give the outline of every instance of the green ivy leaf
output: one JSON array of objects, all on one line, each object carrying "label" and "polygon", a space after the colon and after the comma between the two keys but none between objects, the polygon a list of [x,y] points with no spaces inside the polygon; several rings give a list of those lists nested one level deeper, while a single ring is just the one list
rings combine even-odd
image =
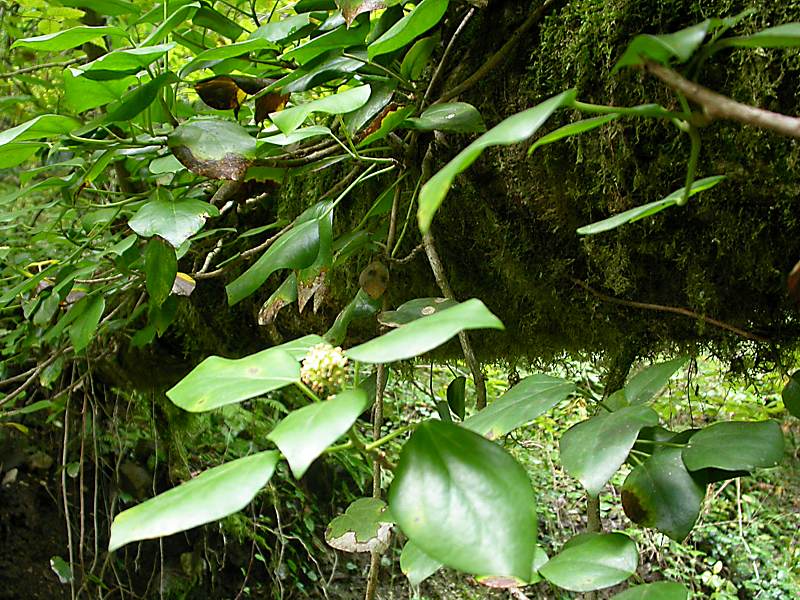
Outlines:
[{"label": "green ivy leaf", "polygon": [[471,299],[453,307],[419,319],[349,350],[345,353],[353,360],[370,363],[388,363],[413,357],[428,351],[442,344],[463,330],[485,328],[504,329],[502,322],[478,299]]},{"label": "green ivy leaf", "polygon": [[575,425],[565,432],[560,441],[560,453],[562,464],[568,473],[579,480],[589,494],[596,497],[604,486],[624,462],[643,427],[658,425],[658,415],[651,408],[644,406],[632,406],[619,409],[612,413],[602,413]]},{"label": "green ivy leaf", "polygon": [[168,144],[176,158],[193,173],[215,179],[223,179],[241,181],[244,177],[248,168],[256,156],[256,140],[248,134],[244,128],[233,122],[215,118],[198,118],[183,123],[168,136]]},{"label": "green ivy leaf", "polygon": [[277,445],[286,458],[295,477],[300,479],[311,464],[329,446],[348,431],[360,414],[365,411],[370,404],[370,399],[363,390],[355,389],[341,392],[332,398],[318,403],[314,403],[294,411],[285,417],[267,437]]},{"label": "green ivy leaf", "polygon": [[689,596],[689,590],[684,586],[674,582],[662,581],[653,583],[635,586],[613,596],[611,600],[688,600]]},{"label": "green ivy leaf", "polygon": [[423,0],[413,8],[413,9],[376,40],[368,46],[368,51],[370,60],[380,55],[392,52],[405,46],[421,35],[435,26],[443,18],[450,0]]},{"label": "green ivy leaf", "polygon": [[530,580],[536,540],[537,525],[533,492],[526,472],[510,455],[497,445],[476,434],[458,426],[437,421],[421,423],[405,445],[388,496],[390,509],[398,524],[411,541],[432,559],[450,567],[473,574],[513,577],[523,582]]},{"label": "green ivy leaf", "polygon": [[80,127],[81,123],[77,120],[66,116],[51,114],[46,114],[37,117],[12,128],[0,132],[0,147],[15,143],[46,138],[56,137],[62,135],[67,134]]},{"label": "green ivy leaf", "polygon": [[464,376],[460,376],[453,379],[448,386],[447,391],[447,403],[451,411],[463,421],[465,416],[465,393],[466,379]]},{"label": "green ivy leaf", "polygon": [[699,516],[705,494],[705,486],[692,477],[684,465],[681,456],[681,448],[658,447],[648,459],[633,469],[624,482],[621,494],[623,506],[626,514],[632,521],[640,525],[657,529],[671,538],[680,542],[689,534]]},{"label": "green ivy leaf", "polygon": [[330,329],[325,333],[324,338],[333,345],[338,345],[343,341],[346,335],[349,324],[354,320],[366,318],[376,314],[380,307],[381,303],[380,299],[373,299],[363,290],[359,288],[355,296],[339,314]]},{"label": "green ivy leaf", "polygon": [[379,315],[378,320],[382,325],[390,327],[397,327],[407,324],[420,318],[434,314],[458,305],[457,301],[445,298],[417,298],[406,302],[393,311],[384,311]]},{"label": "green ivy leaf", "polygon": [[343,514],[333,519],[326,528],[325,535],[326,542],[334,548],[349,552],[371,552],[383,553],[388,547],[393,520],[385,502],[378,498],[360,498],[351,503]]},{"label": "green ivy leaf", "polygon": [[88,346],[92,339],[99,325],[100,320],[105,309],[105,298],[100,294],[90,296],[86,296],[79,301],[73,308],[76,312],[75,317],[70,326],[68,331],[71,342],[74,348],[75,352],[79,352]]},{"label": "green ivy leaf", "polygon": [[162,87],[178,80],[173,72],[167,72],[125,94],[120,100],[118,105],[110,109],[104,121],[105,123],[114,122],[129,121],[135,117],[153,103],[156,99]]},{"label": "green ivy leaf", "polygon": [[128,222],[129,227],[140,236],[146,238],[156,235],[162,237],[177,249],[192,236],[202,229],[208,217],[219,217],[219,211],[215,206],[194,198],[184,198],[173,200],[164,192],[159,189],[153,199],[144,204]]},{"label": "green ivy leaf", "polygon": [[144,251],[145,265],[146,287],[152,302],[158,306],[162,304],[170,294],[177,272],[177,260],[175,249],[162,239],[154,237],[147,244]]},{"label": "green ivy leaf", "polygon": [[238,459],[208,470],[187,482],[117,515],[112,524],[108,551],[113,551],[130,542],[166,536],[217,520],[239,511],[247,505],[272,476],[279,457],[278,452],[268,451]]},{"label": "green ivy leaf", "polygon": [[282,54],[280,58],[287,61],[295,61],[301,66],[330,50],[341,50],[356,46],[363,46],[370,29],[369,18],[359,19],[357,26],[351,27],[343,25],[333,30],[312,38],[308,41]]},{"label": "green ivy leaf", "polygon": [[418,222],[421,232],[427,232],[437,210],[445,198],[456,176],[468,168],[482,153],[488,147],[499,145],[509,145],[521,142],[532,136],[550,116],[555,110],[572,102],[575,96],[574,90],[568,90],[547,100],[532,108],[511,116],[481,136],[464,149],[422,187],[419,197]]},{"label": "green ivy leaf", "polygon": [[756,422],[741,421],[717,422],[694,434],[683,451],[683,461],[690,472],[706,468],[716,468],[731,471],[741,470],[748,471],[759,468],[776,466],[783,457],[784,441],[780,426],[774,419]]},{"label": "green ivy leaf", "polygon": [[129,75],[134,75],[165,55],[169,51],[175,47],[174,43],[137,48],[117,50],[108,53],[87,64],[73,68],[73,73],[78,73],[82,76],[95,80],[108,80],[119,79]]},{"label": "green ivy leaf", "polygon": [[559,554],[552,558],[538,570],[541,575],[556,586],[575,592],[585,592],[610,587],[623,581],[635,573],[638,562],[638,551],[635,544],[627,535],[620,533],[601,534],[593,533],[580,535],[568,542]]},{"label": "green ivy leaf", "polygon": [[408,579],[412,587],[417,587],[426,579],[438,571],[444,564],[432,558],[423,552],[417,545],[410,541],[407,541],[403,548],[400,558],[400,567],[402,572]]},{"label": "green ivy leaf", "polygon": [[[578,235],[591,235],[611,230],[628,223],[634,222],[660,212],[665,209],[675,205],[683,198],[685,187],[682,187],[660,200],[633,208],[606,219],[577,229]],[[727,177],[723,175],[709,177],[694,181],[689,192],[690,197],[715,186]]]},{"label": "green ivy leaf", "polygon": [[498,399],[482,410],[464,421],[465,427],[491,439],[497,439],[546,412],[567,398],[575,389],[575,385],[562,379],[542,374],[535,374],[522,380]]},{"label": "green ivy leaf", "polygon": [[425,68],[428,64],[433,51],[439,46],[441,39],[440,35],[436,34],[419,40],[418,40],[405,55],[402,61],[400,71],[401,75],[408,80],[415,81],[420,78]]},{"label": "green ivy leaf", "polygon": [[689,357],[683,356],[669,361],[652,364],[636,374],[625,384],[624,389],[625,398],[630,405],[639,405],[650,401],[665,387],[673,375],[687,363]]},{"label": "green ivy leaf", "polygon": [[407,119],[405,125],[410,128],[425,131],[431,131],[435,130],[458,133],[476,133],[485,131],[486,127],[480,114],[476,108],[470,104],[462,102],[434,104],[424,111],[420,116]]},{"label": "green ivy leaf", "polygon": [[59,52],[80,46],[86,42],[95,41],[104,48],[103,36],[116,36],[127,38],[126,32],[118,27],[108,26],[78,26],[72,28],[44,35],[19,39],[11,45],[11,49],[23,47],[41,51]]},{"label": "green ivy leaf", "polygon": [[349,89],[341,92],[276,112],[270,114],[270,118],[275,125],[287,135],[299,127],[308,116],[316,112],[328,114],[341,114],[350,112],[359,108],[369,100],[371,89],[369,85],[364,85]]},{"label": "green ivy leaf", "polygon": [[249,399],[300,381],[300,366],[298,360],[286,348],[278,346],[238,359],[230,359],[214,356],[206,358],[185,377],[166,393],[169,399],[178,406],[190,412],[200,412]]}]

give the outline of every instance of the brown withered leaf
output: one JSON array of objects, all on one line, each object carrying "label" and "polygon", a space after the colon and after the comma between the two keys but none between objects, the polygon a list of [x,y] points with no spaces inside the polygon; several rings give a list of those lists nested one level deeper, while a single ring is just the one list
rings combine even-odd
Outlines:
[{"label": "brown withered leaf", "polygon": [[215,179],[224,179],[238,181],[243,180],[248,169],[256,155],[256,141],[245,129],[236,123],[217,118],[203,118],[190,120],[178,126],[168,137],[168,144],[175,157],[193,173]]},{"label": "brown withered leaf", "polygon": [[327,270],[322,270],[313,280],[309,281],[298,280],[297,289],[298,309],[301,314],[308,302],[323,286],[325,282],[327,274]]},{"label": "brown withered leaf", "polygon": [[199,159],[193,155],[192,151],[187,146],[177,146],[172,148],[173,155],[188,169],[195,174],[213,179],[221,179],[239,181],[243,180],[251,161],[240,155],[231,153],[224,155],[221,159],[205,160]]},{"label": "brown withered leaf", "polygon": [[246,94],[230,76],[219,76],[201,81],[195,84],[194,88],[203,102],[212,108],[219,110],[228,110],[232,109],[237,117],[242,102],[244,101]]},{"label": "brown withered leaf", "polygon": [[358,15],[363,13],[386,8],[386,2],[382,0],[336,0],[337,7],[342,11],[342,15],[349,27]]},{"label": "brown withered leaf", "polygon": [[276,92],[270,92],[256,99],[255,104],[255,119],[256,123],[261,123],[267,118],[270,113],[280,110],[284,107],[289,98],[289,94],[283,94]]}]

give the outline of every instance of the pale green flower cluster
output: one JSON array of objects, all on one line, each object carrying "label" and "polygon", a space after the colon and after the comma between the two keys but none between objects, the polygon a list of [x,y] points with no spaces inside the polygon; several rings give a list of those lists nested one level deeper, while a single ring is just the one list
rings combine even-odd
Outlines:
[{"label": "pale green flower cluster", "polygon": [[303,360],[301,371],[301,379],[315,392],[321,395],[334,394],[344,386],[346,378],[347,359],[340,347],[336,347],[324,342],[311,347]]}]

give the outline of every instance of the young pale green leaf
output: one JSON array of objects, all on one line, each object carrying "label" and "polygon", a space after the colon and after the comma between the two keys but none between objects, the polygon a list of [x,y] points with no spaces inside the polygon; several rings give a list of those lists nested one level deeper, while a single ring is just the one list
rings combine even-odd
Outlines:
[{"label": "young pale green leaf", "polygon": [[780,425],[774,419],[756,422],[742,421],[719,422],[706,427],[692,436],[683,452],[683,461],[690,472],[706,468],[716,468],[731,471],[741,470],[748,471],[755,469],[776,466],[783,457],[784,439]]},{"label": "young pale green leaf", "polygon": [[373,83],[369,100],[357,110],[343,115],[343,120],[351,136],[373,121],[385,108],[393,98],[397,85],[397,81],[389,80],[390,81]]},{"label": "young pale green leaf", "polygon": [[100,293],[92,296],[86,296],[72,309],[78,311],[77,316],[69,327],[68,333],[75,352],[79,352],[88,346],[92,339],[98,327],[100,320],[105,309],[105,299]]},{"label": "young pale green leaf", "polygon": [[313,38],[309,41],[288,51],[281,55],[281,60],[296,61],[299,65],[303,65],[330,50],[341,50],[356,46],[363,46],[365,40],[370,28],[369,19],[363,17],[355,27],[351,27],[343,25],[333,30]]},{"label": "young pale green leaf", "polygon": [[177,259],[175,249],[161,238],[154,237],[147,243],[144,253],[145,265],[146,287],[151,300],[155,305],[160,306],[170,294],[177,272]]},{"label": "young pale green leaf", "polygon": [[311,464],[329,446],[348,431],[358,417],[370,405],[370,399],[362,389],[345,390],[330,399],[318,403],[314,403],[294,411],[284,418],[267,437],[277,445],[286,458],[295,477],[300,479]]},{"label": "young pale green leaf", "polygon": [[15,143],[59,136],[69,133],[79,127],[81,123],[75,119],[61,115],[49,114],[45,114],[37,117],[12,128],[0,132],[0,147]]},{"label": "young pale green leaf", "polygon": [[526,471],[502,448],[480,436],[458,426],[437,421],[421,423],[403,449],[388,496],[390,509],[396,521],[410,540],[432,559],[450,567],[473,574],[512,577],[524,582],[530,580],[536,542],[537,525],[533,492]]},{"label": "young pale green leaf", "polygon": [[464,376],[460,376],[453,379],[448,386],[447,391],[447,403],[451,411],[463,421],[465,416],[465,393],[466,379]]},{"label": "young pale green leaf", "polygon": [[175,28],[192,18],[201,6],[199,2],[193,2],[183,5],[174,10],[170,15],[143,40],[139,46],[151,46],[157,44],[167,37]]},{"label": "young pale green leaf", "polygon": [[633,469],[624,482],[621,494],[623,507],[627,516],[634,522],[643,526],[654,528],[675,540],[680,542],[689,534],[699,516],[705,494],[705,487],[686,470],[681,457],[682,448],[659,447],[649,458]]},{"label": "young pale green leaf", "polygon": [[658,425],[658,415],[651,408],[644,406],[632,406],[619,409],[612,413],[602,413],[575,425],[565,432],[560,441],[560,453],[562,464],[568,473],[579,480],[590,495],[597,496],[605,485],[624,462],[635,442],[640,430],[645,427]]},{"label": "young pale green leaf", "polygon": [[797,371],[792,374],[782,391],[782,399],[785,407],[788,412],[797,418],[800,418],[800,371]]},{"label": "young pale green leaf", "polygon": [[661,581],[653,583],[635,586],[631,587],[624,591],[613,596],[611,600],[688,600],[689,596],[689,590],[681,584],[665,581]]},{"label": "young pale green leaf", "polygon": [[60,0],[59,4],[66,7],[91,8],[97,15],[114,16],[133,14],[139,14],[139,9],[136,4],[127,0]]},{"label": "young pale green leaf", "polygon": [[[310,23],[310,14],[311,10],[296,10],[297,13],[303,13],[286,17],[282,17],[278,20],[273,21],[263,24],[250,35],[250,39],[262,38],[275,43],[280,42],[296,34]],[[295,9],[298,9],[299,5],[295,5]]]},{"label": "young pale green leaf", "polygon": [[346,354],[353,360],[370,363],[387,363],[410,358],[426,352],[444,343],[461,331],[482,328],[505,329],[502,323],[479,299],[470,299],[453,307],[422,318],[348,350]]},{"label": "young pale green leaf", "polygon": [[176,158],[193,173],[211,178],[241,181],[256,155],[256,140],[248,134],[246,130],[237,123],[216,118],[201,118],[188,121],[182,124],[169,135],[168,144]]},{"label": "young pale green leaf", "polygon": [[102,40],[104,36],[116,36],[127,38],[126,32],[118,27],[108,26],[77,26],[72,28],[54,33],[19,39],[12,44],[11,49],[21,47],[50,52],[58,52],[80,46],[86,42],[99,41],[102,46]]},{"label": "young pale green leaf", "polygon": [[443,168],[439,171],[422,187],[419,197],[418,222],[421,232],[428,232],[436,211],[444,200],[456,176],[468,168],[481,154],[488,147],[499,145],[509,145],[521,142],[532,136],[550,116],[555,110],[572,102],[575,96],[574,90],[568,90],[547,100],[532,108],[511,116],[478,138],[463,150]]},{"label": "young pale green leaf", "polygon": [[575,592],[585,592],[610,587],[623,581],[635,573],[638,562],[638,551],[634,542],[627,535],[620,533],[600,534],[583,534],[567,543],[560,553],[552,558],[538,570],[541,575],[556,586]]},{"label": "young pale green leaf", "polygon": [[[614,229],[628,223],[634,222],[652,215],[677,204],[683,198],[685,187],[682,187],[660,200],[637,207],[598,222],[577,229],[578,235],[592,235]],[[727,177],[723,175],[702,178],[693,182],[689,193],[690,197],[715,186]]]},{"label": "young pale green leaf", "polygon": [[135,117],[153,103],[156,99],[162,87],[178,80],[173,72],[167,72],[144,84],[129,92],[122,97],[118,105],[111,107],[107,116],[105,122],[112,122],[129,121]]},{"label": "young pale green leaf", "polygon": [[482,117],[476,108],[470,104],[462,102],[434,104],[424,111],[420,116],[407,119],[405,124],[408,128],[424,131],[431,131],[435,130],[458,133],[478,133],[486,130]]},{"label": "young pale green leaf", "polygon": [[417,41],[406,54],[402,61],[400,71],[401,75],[408,80],[415,81],[421,76],[423,71],[428,64],[430,57],[439,44],[441,37],[436,34]]},{"label": "young pale green leaf", "polygon": [[353,111],[359,108],[369,100],[371,89],[369,85],[364,85],[328,96],[270,114],[270,118],[277,127],[287,135],[299,127],[308,116],[316,112],[328,114],[341,114]]},{"label": "young pale green leaf", "polygon": [[41,148],[45,148],[47,144],[34,142],[23,142],[19,143],[11,143],[0,147],[0,169],[4,169],[14,167],[24,162],[29,159]]},{"label": "young pale green leaf", "polygon": [[231,306],[239,302],[253,293],[263,284],[272,273],[280,269],[289,268],[297,270],[305,268],[313,264],[319,252],[320,242],[320,231],[319,220],[315,219],[296,225],[275,241],[255,263],[226,287],[228,302]]},{"label": "young pale green leaf", "polygon": [[270,146],[275,147],[281,147],[294,144],[307,139],[321,136],[332,135],[330,128],[323,126],[310,126],[304,128],[298,129],[287,135],[282,133],[277,133],[261,138],[257,140],[259,153]]},{"label": "young pale green leaf", "polygon": [[546,412],[568,397],[575,389],[575,385],[562,379],[542,374],[535,374],[525,378],[488,406],[465,421],[463,426],[491,439],[497,439]]},{"label": "young pale green leaf", "polygon": [[200,412],[249,399],[296,382],[300,382],[300,366],[298,360],[284,348],[273,347],[240,359],[228,359],[216,356],[207,357],[185,377],[166,393],[170,400],[179,407],[191,412]]},{"label": "young pale green leaf", "polygon": [[348,552],[374,552],[381,554],[387,549],[390,541],[391,529],[394,522],[385,502],[379,498],[359,498],[350,504],[344,513],[331,521],[325,531],[325,541],[334,548]]},{"label": "young pale green leaf", "polygon": [[149,201],[141,207],[128,223],[129,227],[140,236],[145,238],[157,235],[165,239],[176,249],[192,236],[202,229],[208,217],[215,217],[219,215],[219,211],[215,206],[194,198],[183,198],[175,200],[169,198],[167,194],[161,192],[156,194],[154,199]]},{"label": "young pale green leaf", "polygon": [[444,15],[450,0],[423,0],[412,9],[412,11],[401,19],[376,40],[368,46],[368,53],[371,60],[380,55],[392,52],[405,46],[424,33],[437,25]]},{"label": "young pale green leaf", "polygon": [[135,78],[131,76],[117,80],[95,81],[80,76],[80,72],[74,68],[68,68],[63,71],[64,102],[68,108],[76,113],[80,113],[109,103],[120,99],[132,83],[136,82]]},{"label": "young pale green leaf", "polygon": [[408,579],[412,587],[417,587],[426,579],[438,571],[444,564],[432,558],[423,552],[417,545],[410,541],[407,541],[403,548],[400,558],[400,567],[402,572]]},{"label": "young pale green leaf", "polygon": [[117,515],[112,524],[108,551],[113,551],[133,541],[163,537],[223,518],[244,508],[273,475],[279,456],[276,451],[267,451],[238,459],[205,471],[193,479]]},{"label": "young pale green leaf", "polygon": [[658,35],[642,34],[635,37],[613,69],[612,74],[624,67],[643,64],[647,59],[662,64],[666,64],[672,60],[682,63],[687,61],[701,45],[712,23],[708,19],[702,22],[674,33]]},{"label": "young pale green leaf", "polygon": [[689,359],[685,355],[671,360],[653,364],[640,371],[629,380],[624,387],[625,397],[629,404],[634,405],[643,404],[653,399],[667,384],[674,373],[683,367]]},{"label": "young pale green leaf", "polygon": [[540,138],[533,143],[527,154],[532,155],[537,148],[550,144],[565,138],[581,134],[599,127],[619,117],[620,113],[614,113],[581,120],[571,123],[556,130]]},{"label": "young pale green leaf", "polygon": [[800,46],[800,22],[793,22],[771,27],[760,31],[750,35],[733,37],[722,40],[715,45],[718,47],[771,48],[791,48]]},{"label": "young pale green leaf", "polygon": [[119,79],[129,75],[134,75],[162,57],[176,45],[173,43],[137,48],[116,50],[103,55],[90,63],[73,68],[73,73],[78,73],[82,76],[95,80],[108,80]]}]

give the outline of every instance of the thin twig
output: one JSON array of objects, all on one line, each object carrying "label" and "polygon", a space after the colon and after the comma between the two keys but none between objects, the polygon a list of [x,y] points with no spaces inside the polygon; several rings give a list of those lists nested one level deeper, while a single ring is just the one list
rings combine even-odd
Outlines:
[{"label": "thin twig", "polygon": [[406,256],[402,258],[398,259],[393,258],[389,258],[390,263],[394,265],[399,265],[406,264],[413,260],[418,253],[424,249],[424,244],[419,244]]},{"label": "thin twig", "polygon": [[740,103],[726,96],[720,94],[687,79],[675,71],[652,61],[645,61],[644,66],[645,70],[702,108],[705,122],[699,124],[703,125],[718,119],[732,120],[758,128],[767,129],[788,137],[800,138],[800,118],[792,117]]},{"label": "thin twig", "polygon": [[512,34],[504,45],[496,52],[468,78],[458,85],[443,94],[435,103],[445,102],[465,92],[484,79],[497,69],[502,62],[506,60],[516,46],[526,35],[547,13],[549,9],[563,2],[565,0],[546,0],[539,8],[533,11],[523,23]]},{"label": "thin twig", "polygon": [[79,57],[64,61],[50,62],[23,68],[6,73],[0,73],[0,79],[6,79],[25,74],[49,68],[58,67],[64,68],[82,61],[85,58]]},{"label": "thin twig", "polygon": [[688,309],[681,307],[668,306],[656,304],[625,300],[606,295],[593,288],[581,280],[574,278],[570,278],[574,283],[589,292],[603,301],[623,306],[669,313],[676,314],[700,320],[716,327],[729,331],[746,339],[759,342],[769,342],[769,339],[761,335],[741,329],[737,327],[710,317],[705,316]]},{"label": "thin twig", "polygon": [[422,102],[422,106],[424,107],[443,71],[447,60],[455,42],[464,28],[475,13],[475,8],[470,8],[451,37],[447,45],[425,92]]}]

